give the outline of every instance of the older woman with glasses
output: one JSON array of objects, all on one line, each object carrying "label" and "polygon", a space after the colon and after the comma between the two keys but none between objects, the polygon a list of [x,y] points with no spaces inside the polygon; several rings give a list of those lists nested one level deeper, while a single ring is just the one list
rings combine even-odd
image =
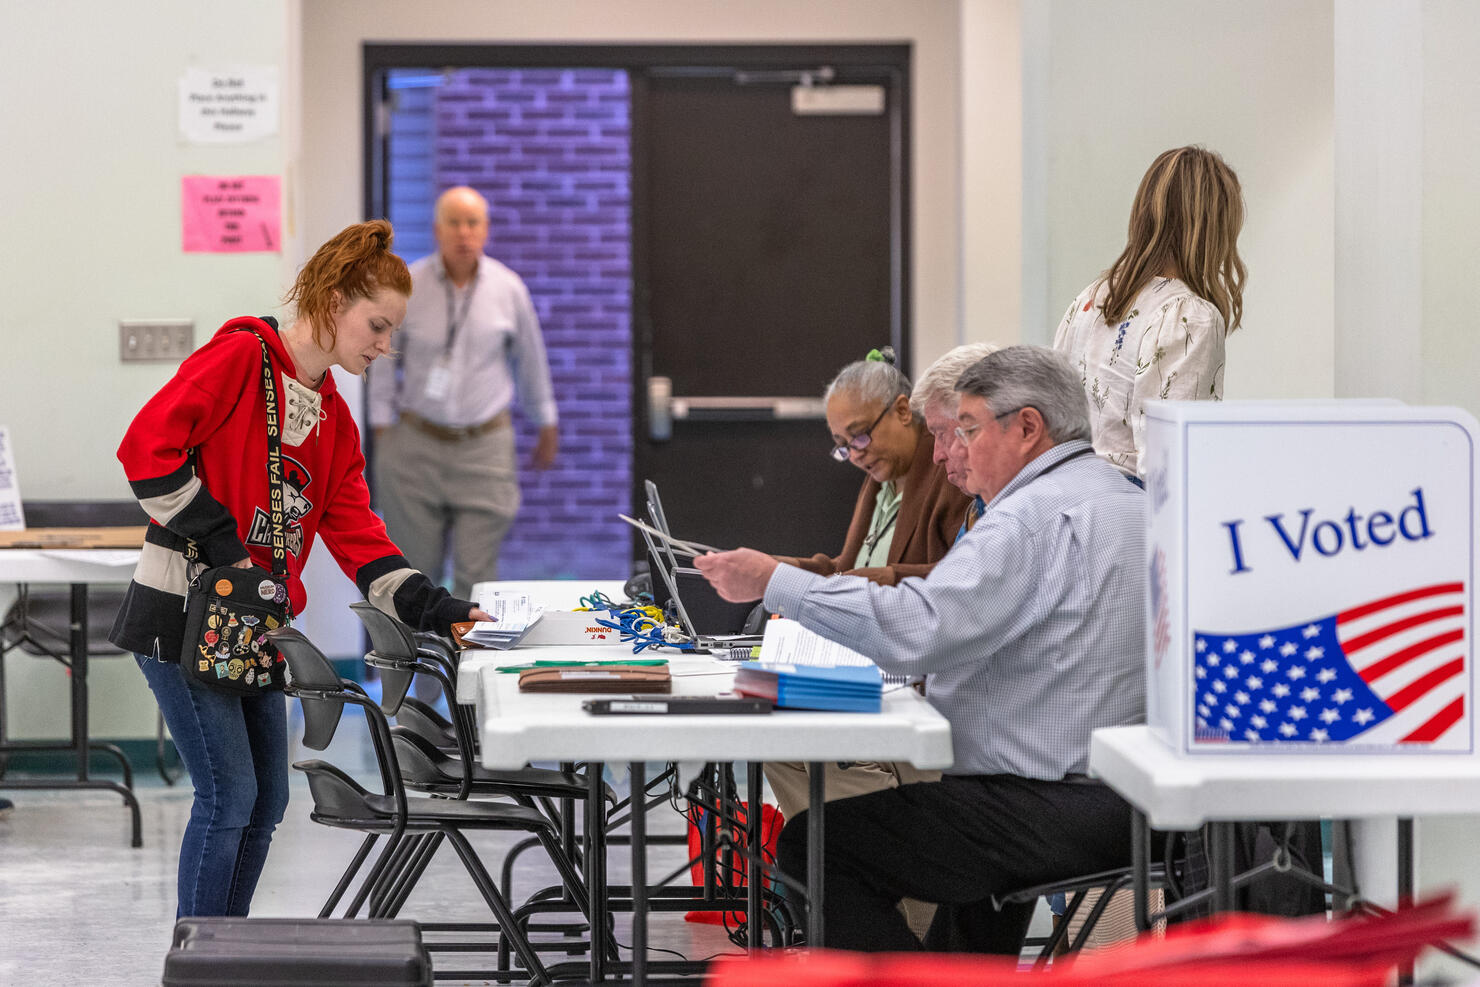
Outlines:
[{"label": "older woman with glasses", "polygon": [[866,473],[841,552],[835,557],[819,554],[806,558],[787,558],[783,561],[820,574],[854,573],[889,586],[908,576],[925,576],[950,547],[964,520],[970,498],[950,483],[943,468],[934,461],[934,441],[921,416],[910,408],[911,381],[893,365],[894,352],[887,347],[845,367],[829,385],[824,396],[828,426],[833,438],[832,459],[849,462]]}]

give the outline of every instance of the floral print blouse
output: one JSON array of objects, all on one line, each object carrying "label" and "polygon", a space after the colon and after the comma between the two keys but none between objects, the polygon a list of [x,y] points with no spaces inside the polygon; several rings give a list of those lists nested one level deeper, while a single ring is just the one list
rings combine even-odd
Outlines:
[{"label": "floral print blouse", "polygon": [[1102,307],[1109,288],[1100,278],[1077,296],[1055,333],[1054,348],[1065,354],[1079,371],[1089,403],[1095,452],[1128,474],[1141,476],[1145,402],[1152,400],[1222,400],[1225,352],[1225,322],[1216,307],[1196,294],[1180,279],[1160,277],[1153,279],[1135,298],[1126,316],[1113,328],[1104,321]]}]

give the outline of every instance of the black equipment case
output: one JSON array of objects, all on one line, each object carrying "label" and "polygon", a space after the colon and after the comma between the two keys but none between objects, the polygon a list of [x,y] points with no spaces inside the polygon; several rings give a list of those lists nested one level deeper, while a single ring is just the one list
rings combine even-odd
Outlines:
[{"label": "black equipment case", "polygon": [[163,987],[319,987],[324,984],[352,984],[370,987],[432,987],[432,960],[422,944],[419,926],[414,921],[275,918],[182,918],[175,925],[173,945],[166,958],[162,981]]}]

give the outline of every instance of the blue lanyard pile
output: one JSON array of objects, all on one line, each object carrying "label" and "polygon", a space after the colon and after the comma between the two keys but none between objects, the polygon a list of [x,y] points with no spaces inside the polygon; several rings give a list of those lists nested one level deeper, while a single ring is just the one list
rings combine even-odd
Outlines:
[{"label": "blue lanyard pile", "polygon": [[672,642],[664,636],[665,625],[662,612],[657,607],[649,605],[620,605],[611,600],[602,593],[598,591],[580,598],[581,609],[606,610],[609,619],[598,617],[593,618],[598,625],[617,630],[622,642],[632,644],[634,654],[638,654],[651,647],[670,647],[682,651],[695,651],[695,645],[691,642]]}]

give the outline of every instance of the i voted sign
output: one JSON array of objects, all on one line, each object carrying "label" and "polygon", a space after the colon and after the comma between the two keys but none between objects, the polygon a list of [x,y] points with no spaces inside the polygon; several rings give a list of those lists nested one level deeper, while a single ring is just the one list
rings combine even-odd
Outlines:
[{"label": "i voted sign", "polygon": [[1145,436],[1149,518],[1148,721],[1173,748],[1185,753],[1278,752],[1473,753],[1475,496],[1477,476],[1475,419],[1460,409],[1403,406],[1397,402],[1158,402],[1147,405]]}]

